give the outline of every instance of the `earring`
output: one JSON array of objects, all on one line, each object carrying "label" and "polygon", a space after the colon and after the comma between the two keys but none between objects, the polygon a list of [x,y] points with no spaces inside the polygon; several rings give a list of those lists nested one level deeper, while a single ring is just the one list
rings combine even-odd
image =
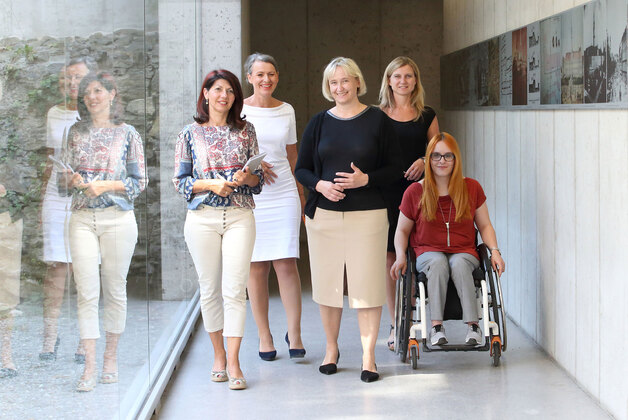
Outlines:
[{"label": "earring", "polygon": [[113,104],[113,100],[110,101],[110,106],[114,105]]},{"label": "earring", "polygon": [[208,105],[208,99],[205,99],[205,105]]}]

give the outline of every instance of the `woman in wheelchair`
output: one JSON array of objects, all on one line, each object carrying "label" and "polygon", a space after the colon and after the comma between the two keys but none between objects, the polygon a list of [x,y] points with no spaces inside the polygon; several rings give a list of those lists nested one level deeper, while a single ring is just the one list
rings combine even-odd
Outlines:
[{"label": "woman in wheelchair", "polygon": [[472,272],[480,264],[475,244],[476,225],[483,241],[491,251],[491,264],[499,276],[505,271],[505,263],[500,254],[494,229],[490,220],[483,189],[477,181],[463,176],[460,150],[454,137],[442,131],[430,140],[426,153],[430,163],[425,168],[425,179],[413,184],[405,191],[400,208],[400,214],[394,240],[396,259],[391,268],[391,275],[395,278],[406,270],[406,253],[408,242],[417,255],[417,271],[425,273],[428,280],[427,285],[432,322],[430,341],[432,345],[442,345],[447,343],[443,321],[443,314],[448,283],[451,276],[461,301],[464,321],[468,326],[465,343],[471,345],[482,343],[483,336],[478,323],[479,318],[476,302],[476,294]]}]

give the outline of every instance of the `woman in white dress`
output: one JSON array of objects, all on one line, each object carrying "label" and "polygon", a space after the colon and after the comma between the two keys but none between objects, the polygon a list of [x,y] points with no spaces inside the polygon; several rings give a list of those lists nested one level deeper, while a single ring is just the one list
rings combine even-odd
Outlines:
[{"label": "woman in white dress", "polygon": [[295,112],[291,105],[272,97],[278,82],[277,64],[273,57],[265,54],[254,53],[247,58],[245,65],[246,80],[253,86],[254,94],[245,99],[242,113],[255,126],[260,152],[266,152],[264,167],[265,185],[262,193],[254,197],[255,202],[256,240],[252,258],[248,289],[249,298],[259,337],[259,357],[268,362],[275,359],[276,351],[269,325],[268,311],[269,303],[268,278],[272,264],[276,272],[282,301],[287,315],[288,329],[285,337],[291,358],[302,358],[306,354],[301,338],[301,285],[296,260],[299,256],[299,234],[301,217],[304,201],[302,187],[296,183],[293,175],[297,157]]},{"label": "woman in white dress", "polygon": [[[57,169],[49,160],[44,179],[44,188],[45,192],[42,206],[43,260],[47,265],[47,270],[43,285],[44,295],[43,314],[44,322],[43,343],[39,358],[45,361],[55,361],[57,354],[57,350],[60,341],[58,335],[58,320],[68,277],[71,271],[71,262],[67,239],[67,225],[70,214],[71,197],[60,196],[57,187]],[[64,98],[63,102],[52,107],[47,114],[47,134],[46,143],[48,154],[60,159],[65,134],[78,119],[77,102],[79,85],[84,76],[97,68],[96,63],[90,58],[74,58],[61,71],[59,77],[59,89]],[[80,343],[74,357],[77,363],[83,363],[85,356]]]}]

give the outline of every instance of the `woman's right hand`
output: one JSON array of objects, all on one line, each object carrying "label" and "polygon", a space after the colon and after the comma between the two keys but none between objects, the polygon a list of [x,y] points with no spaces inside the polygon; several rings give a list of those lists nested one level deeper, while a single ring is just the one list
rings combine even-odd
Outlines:
[{"label": "woman's right hand", "polygon": [[400,258],[398,257],[395,261],[391,267],[390,271],[390,275],[392,279],[397,279],[400,274],[405,272],[407,267],[407,263],[406,259],[404,254],[404,256]]},{"label": "woman's right hand", "polygon": [[261,165],[264,176],[264,180],[265,184],[273,184],[278,176],[277,175],[272,169],[275,166],[265,161],[261,161]]},{"label": "woman's right hand", "polygon": [[342,200],[345,196],[344,192],[343,194],[344,189],[340,186],[329,181],[320,180],[316,185],[315,189],[330,201],[335,202]]},{"label": "woman's right hand", "polygon": [[226,197],[230,195],[237,186],[236,182],[218,179],[211,180],[206,180],[210,182],[210,184],[208,187],[208,191],[210,191],[222,197]]}]

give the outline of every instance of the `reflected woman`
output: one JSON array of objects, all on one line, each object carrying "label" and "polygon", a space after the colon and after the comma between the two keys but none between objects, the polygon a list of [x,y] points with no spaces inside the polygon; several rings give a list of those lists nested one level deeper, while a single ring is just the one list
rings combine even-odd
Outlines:
[{"label": "reflected woman", "polygon": [[106,334],[106,344],[100,382],[106,384],[118,382],[117,348],[120,336],[125,329],[127,300],[126,293],[126,279],[138,236],[138,231],[134,213],[134,201],[145,188],[147,181],[142,140],[135,128],[123,122],[118,89],[112,76],[104,71],[86,75],[80,83],[78,109],[81,120],[69,130],[65,162],[75,171],[67,171],[68,185],[73,191],[69,230],[70,248],[77,291],[79,328],[85,351],[85,365],[83,374],[76,389],[81,392],[92,391],[96,383],[96,340],[100,337],[98,311],[98,305],[101,285],[104,296],[104,327]]},{"label": "reflected woman", "polygon": [[420,179],[424,171],[425,165],[425,152],[429,140],[440,131],[435,111],[424,103],[425,92],[421,82],[419,68],[413,60],[407,57],[401,56],[391,61],[384,72],[379,95],[380,107],[392,120],[393,128],[397,136],[401,150],[401,161],[404,171],[404,177],[388,188],[384,190],[388,201],[388,213],[389,227],[386,263],[387,269],[386,280],[387,304],[391,321],[390,333],[387,343],[390,350],[394,350],[394,333],[393,329],[394,319],[395,288],[396,280],[390,276],[390,268],[395,260],[394,236],[400,211],[399,207],[404,191],[412,184]]},{"label": "reflected woman", "polygon": [[[209,335],[214,349],[214,361],[210,379],[215,382],[229,382],[229,389],[246,389],[246,382],[239,363],[239,351],[244,331],[246,311],[246,289],[255,237],[254,203],[252,194],[260,194],[263,180],[262,170],[245,167],[247,160],[259,153],[254,126],[242,119],[243,94],[237,76],[226,70],[214,70],[204,78],[197,102],[195,122],[184,127],[179,134],[175,150],[175,169],[173,181],[176,190],[186,198],[188,210],[184,228],[185,239],[198,275],[202,316],[205,328]],[[227,337],[227,352],[224,347],[224,337]]]},{"label": "reflected woman", "polygon": [[0,183],[0,379],[14,377],[19,373],[14,362],[12,352],[12,339],[14,320],[14,311],[20,301],[20,280],[23,222],[22,217],[18,214],[12,214],[10,195],[16,196],[16,192],[12,190],[7,190],[6,182]]},{"label": "reflected woman", "polygon": [[[48,264],[43,286],[44,294],[43,318],[44,324],[43,343],[39,358],[43,360],[55,360],[60,340],[58,336],[58,320],[68,277],[71,269],[71,261],[67,239],[67,223],[70,214],[71,198],[60,195],[56,183],[58,167],[48,160],[42,187],[45,191],[42,207],[43,260]],[[88,58],[77,58],[70,61],[62,70],[59,77],[59,89],[64,98],[63,102],[52,107],[47,114],[47,126],[46,144],[49,154],[60,160],[65,135],[69,129],[77,120],[79,116],[77,106],[80,82],[88,73],[96,68],[95,62]],[[84,352],[79,343],[75,356],[75,362],[84,362]]]}]

